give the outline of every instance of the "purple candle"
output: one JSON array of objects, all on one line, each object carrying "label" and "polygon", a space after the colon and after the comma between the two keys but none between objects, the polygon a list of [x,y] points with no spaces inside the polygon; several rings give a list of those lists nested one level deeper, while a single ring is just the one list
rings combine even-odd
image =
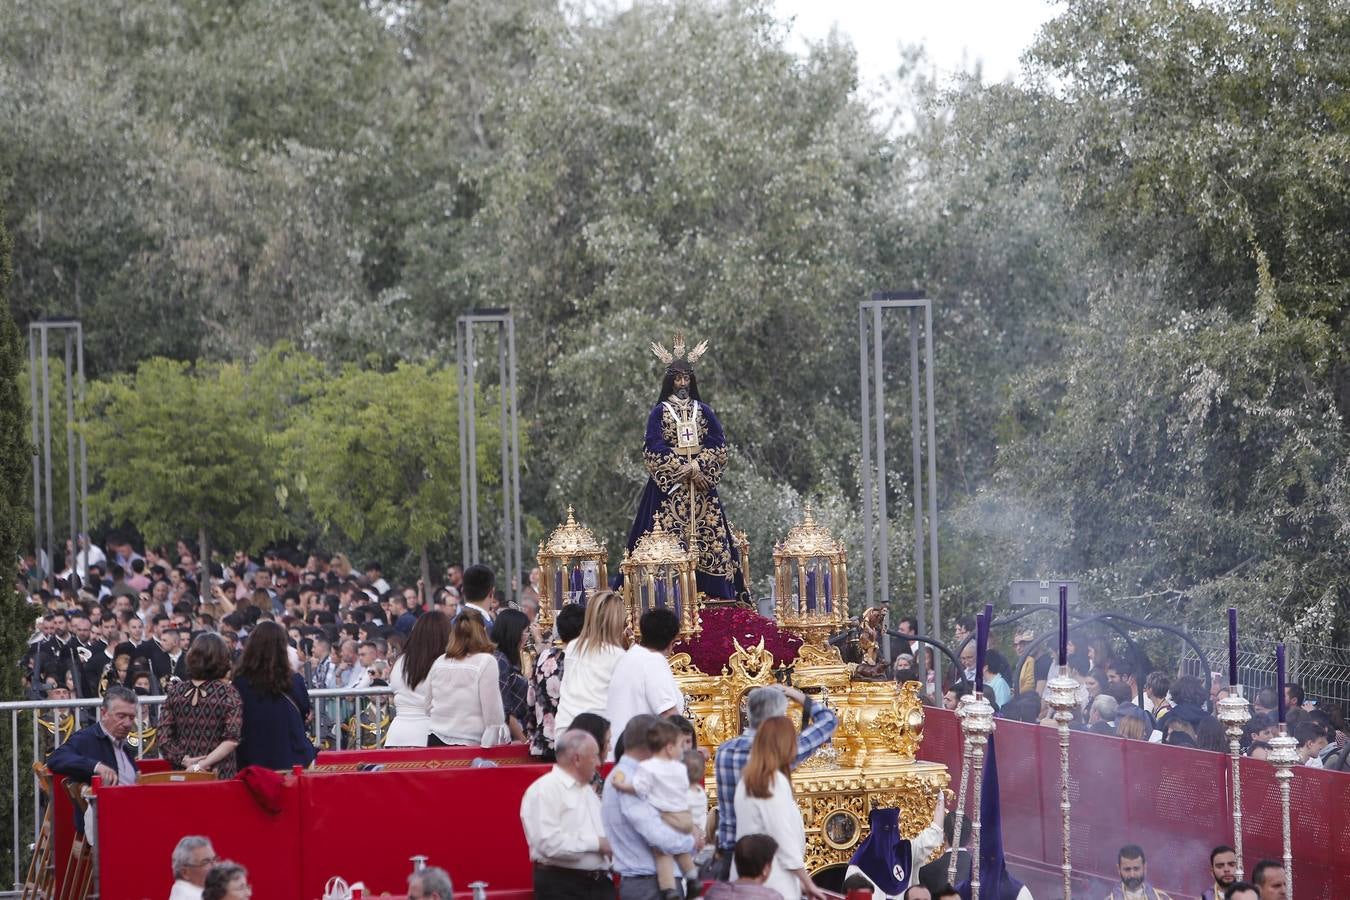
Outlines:
[{"label": "purple candle", "polygon": [[976,618],[977,622],[976,637],[976,659],[974,681],[974,693],[978,696],[983,696],[983,675],[987,638],[987,623],[984,613],[979,613]]},{"label": "purple candle", "polygon": [[1068,633],[1068,604],[1067,600],[1068,592],[1067,585],[1059,585],[1059,618],[1058,663],[1059,671],[1062,677],[1066,673]]},{"label": "purple candle", "polygon": [[1285,645],[1281,642],[1276,645],[1277,667],[1277,687],[1278,721],[1283,726],[1286,721],[1286,706],[1285,697],[1286,675],[1286,666]]},{"label": "purple candle", "polygon": [[808,569],[806,575],[806,587],[807,611],[815,612],[817,606],[816,575],[814,569]]},{"label": "purple candle", "polygon": [[831,573],[828,564],[823,574],[823,584],[824,602],[825,612],[830,613],[833,609],[833,601]]},{"label": "purple candle", "polygon": [[1237,686],[1238,679],[1237,609],[1233,607],[1228,607],[1228,640],[1229,662],[1229,686]]}]

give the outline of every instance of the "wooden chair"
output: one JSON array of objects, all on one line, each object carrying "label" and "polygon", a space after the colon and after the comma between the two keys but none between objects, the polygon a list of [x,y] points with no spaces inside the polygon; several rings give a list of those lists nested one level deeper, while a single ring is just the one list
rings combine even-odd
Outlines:
[{"label": "wooden chair", "polygon": [[167,771],[148,773],[138,773],[136,781],[137,785],[189,782],[212,781],[218,780],[216,772],[210,771],[200,771],[172,770]]},{"label": "wooden chair", "polygon": [[35,762],[32,768],[45,799],[45,808],[39,832],[21,894],[22,900],[41,900],[55,896],[55,868],[53,856],[53,831],[52,774],[43,763]]},{"label": "wooden chair", "polygon": [[[72,844],[64,879],[57,892],[53,895],[59,900],[87,900],[92,890],[95,867],[94,849],[87,841],[85,836],[77,834]],[[82,816],[88,808],[89,802],[84,793],[88,785],[78,782],[68,780],[63,784],[74,806]]]}]

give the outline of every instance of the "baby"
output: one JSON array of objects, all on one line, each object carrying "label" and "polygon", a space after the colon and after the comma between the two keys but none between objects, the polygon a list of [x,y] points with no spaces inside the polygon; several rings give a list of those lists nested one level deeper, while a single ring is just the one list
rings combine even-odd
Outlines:
[{"label": "baby", "polygon": [[[686,763],[680,730],[673,724],[663,721],[651,727],[647,743],[651,756],[640,764],[630,785],[621,772],[615,774],[611,785],[626,793],[635,794],[655,808],[666,825],[678,831],[696,835],[697,824],[691,811],[693,766]],[[652,848],[661,900],[677,900],[681,896],[675,884],[676,864],[685,880],[685,898],[699,897],[702,892],[697,870],[689,854],[670,855]],[[707,797],[700,787],[697,792],[703,803],[703,817],[706,822]],[[701,754],[693,754],[699,758],[697,777],[701,781],[703,769]]]}]

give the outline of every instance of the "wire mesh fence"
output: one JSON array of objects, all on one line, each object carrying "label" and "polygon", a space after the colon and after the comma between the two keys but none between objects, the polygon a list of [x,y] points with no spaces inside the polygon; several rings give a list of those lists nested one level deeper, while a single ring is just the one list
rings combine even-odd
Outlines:
[{"label": "wire mesh fence", "polygon": [[[1330,701],[1350,710],[1350,650],[1286,639],[1287,680],[1302,686],[1307,702]],[[1238,650],[1238,675],[1248,695],[1265,688],[1275,688],[1277,681],[1275,639],[1246,637],[1241,640]],[[1227,632],[1219,630],[1192,630],[1191,634],[1202,647],[1205,658],[1200,660],[1191,648],[1185,646],[1181,659],[1181,674],[1202,676],[1207,667],[1210,672],[1220,673],[1220,681],[1227,682],[1228,660]]]}]

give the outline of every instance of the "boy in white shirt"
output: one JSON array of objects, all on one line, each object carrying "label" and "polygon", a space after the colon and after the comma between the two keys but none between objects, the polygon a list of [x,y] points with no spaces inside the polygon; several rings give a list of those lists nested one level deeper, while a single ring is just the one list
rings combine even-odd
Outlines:
[{"label": "boy in white shirt", "polygon": [[[680,730],[670,722],[662,721],[652,727],[648,737],[648,748],[653,756],[640,763],[631,785],[619,771],[612,776],[612,785],[620,791],[637,795],[656,809],[667,826],[678,831],[696,834],[696,823],[690,807],[694,801],[691,779],[692,766],[686,764]],[[685,898],[701,896],[701,882],[691,856],[683,853],[674,857],[652,848],[661,900],[679,900],[680,894],[675,885],[676,864],[685,879]],[[705,822],[707,805],[706,794],[699,788]],[[698,777],[702,777],[703,769],[700,755]]]}]

